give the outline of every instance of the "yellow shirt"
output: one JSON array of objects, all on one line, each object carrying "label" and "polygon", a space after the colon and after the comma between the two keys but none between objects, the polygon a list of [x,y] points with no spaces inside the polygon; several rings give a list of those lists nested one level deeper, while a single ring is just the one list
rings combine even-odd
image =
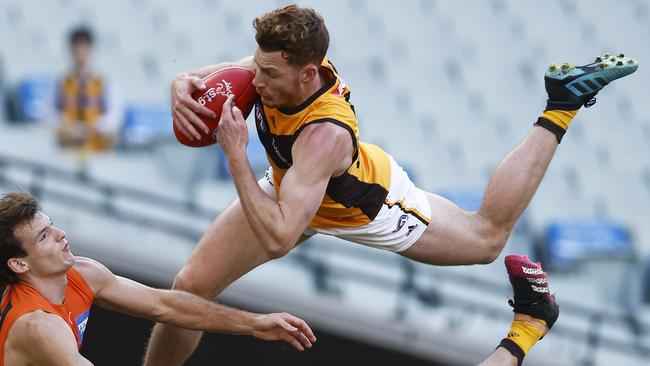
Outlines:
[{"label": "yellow shirt", "polygon": [[330,75],[329,79],[324,86],[299,106],[289,109],[265,107],[258,96],[255,105],[255,116],[258,135],[266,151],[268,159],[273,169],[274,187],[278,196],[283,177],[292,164],[292,146],[302,130],[308,125],[316,123],[333,123],[347,130],[351,135],[354,146],[353,162],[346,172],[339,176],[330,179],[322,202],[315,216],[310,223],[309,227],[320,228],[353,227],[363,225],[372,221],[379,212],[390,188],[391,167],[387,154],[377,146],[360,142],[358,127],[353,105],[349,103],[350,93],[349,88],[338,75],[334,67],[328,59],[324,59],[320,69],[321,75]]}]

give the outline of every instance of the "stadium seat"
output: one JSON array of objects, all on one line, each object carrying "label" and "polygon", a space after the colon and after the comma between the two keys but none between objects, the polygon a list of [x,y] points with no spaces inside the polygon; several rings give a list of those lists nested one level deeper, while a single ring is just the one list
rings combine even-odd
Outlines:
[{"label": "stadium seat", "polygon": [[16,88],[17,111],[19,120],[27,122],[50,122],[56,118],[55,99],[56,81],[54,77],[50,76],[38,76],[34,75],[22,79],[18,84]]},{"label": "stadium seat", "polygon": [[634,250],[630,236],[629,229],[612,220],[595,218],[591,219],[558,220],[553,222],[546,228],[541,248],[544,255],[544,263],[547,268],[569,270],[590,258],[625,259],[633,258]]},{"label": "stadium seat", "polygon": [[136,104],[131,104],[126,107],[124,123],[120,132],[120,143],[125,149],[149,146],[162,140],[173,139],[172,122],[169,106],[166,104],[144,105]]}]

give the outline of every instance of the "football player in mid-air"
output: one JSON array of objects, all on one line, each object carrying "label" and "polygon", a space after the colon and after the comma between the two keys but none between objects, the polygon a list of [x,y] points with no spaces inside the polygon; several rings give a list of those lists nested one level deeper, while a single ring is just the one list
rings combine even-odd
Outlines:
[{"label": "football player in mid-air", "polygon": [[[435,265],[489,264],[499,256],[518,219],[530,201],[572,120],[583,105],[591,106],[594,95],[609,83],[636,71],[637,62],[627,57],[605,55],[588,65],[576,67],[566,64],[548,69],[545,76],[548,99],[545,109],[521,144],[503,159],[492,174],[479,209],[474,212],[466,212],[444,198],[417,188],[398,164],[379,147],[359,141],[358,126],[348,88],[327,56],[329,35],[322,17],[312,9],[291,5],[263,14],[254,20],[257,45],[254,55],[237,62],[206,66],[177,76],[172,84],[172,107],[175,126],[191,139],[209,131],[197,114],[221,119],[216,138],[225,153],[239,197],[216,218],[175,280],[174,287],[211,299],[233,281],[262,263],[283,256],[309,236],[319,233],[394,252],[417,261]],[[256,74],[253,83],[259,96],[254,111],[257,133],[266,150],[270,165],[265,178],[257,181],[249,164],[247,155],[248,131],[241,110],[233,106],[231,95],[224,105],[220,116],[191,99],[191,93],[205,88],[202,78],[215,71],[234,65],[248,68]],[[149,366],[180,365],[193,352],[201,333],[159,324],[153,330],[145,362]],[[532,316],[528,320],[517,323],[517,334],[528,334],[533,344],[550,325],[548,319]],[[526,353],[525,345],[515,342],[503,350]],[[550,297],[539,300],[549,303]]]}]

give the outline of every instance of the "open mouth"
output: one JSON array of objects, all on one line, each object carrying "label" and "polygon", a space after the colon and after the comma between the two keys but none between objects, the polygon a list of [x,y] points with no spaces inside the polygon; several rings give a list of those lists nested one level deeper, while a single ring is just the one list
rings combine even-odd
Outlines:
[{"label": "open mouth", "polygon": [[66,243],[65,247],[64,245],[63,251],[69,251],[70,248],[68,243]]}]

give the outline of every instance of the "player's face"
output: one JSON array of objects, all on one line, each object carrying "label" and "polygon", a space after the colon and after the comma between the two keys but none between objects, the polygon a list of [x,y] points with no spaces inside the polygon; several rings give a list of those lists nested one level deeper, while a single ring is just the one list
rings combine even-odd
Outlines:
[{"label": "player's face", "polygon": [[281,51],[269,52],[265,52],[258,48],[257,49],[254,56],[254,66],[256,70],[256,75],[253,82],[257,92],[261,97],[262,103],[268,107],[274,108],[281,107],[293,107],[300,103],[300,96],[295,92],[301,89],[299,87],[302,68],[288,64]]},{"label": "player's face", "polygon": [[76,67],[81,68],[86,66],[89,62],[91,56],[92,50],[92,45],[88,42],[79,41],[75,43],[71,46],[71,53],[73,61]]},{"label": "player's face", "polygon": [[36,277],[44,277],[64,273],[75,264],[75,259],[70,250],[66,236],[64,231],[54,226],[49,216],[39,211],[31,221],[20,226],[15,229],[15,236],[20,240],[27,255],[23,259],[29,266],[29,272]]}]

